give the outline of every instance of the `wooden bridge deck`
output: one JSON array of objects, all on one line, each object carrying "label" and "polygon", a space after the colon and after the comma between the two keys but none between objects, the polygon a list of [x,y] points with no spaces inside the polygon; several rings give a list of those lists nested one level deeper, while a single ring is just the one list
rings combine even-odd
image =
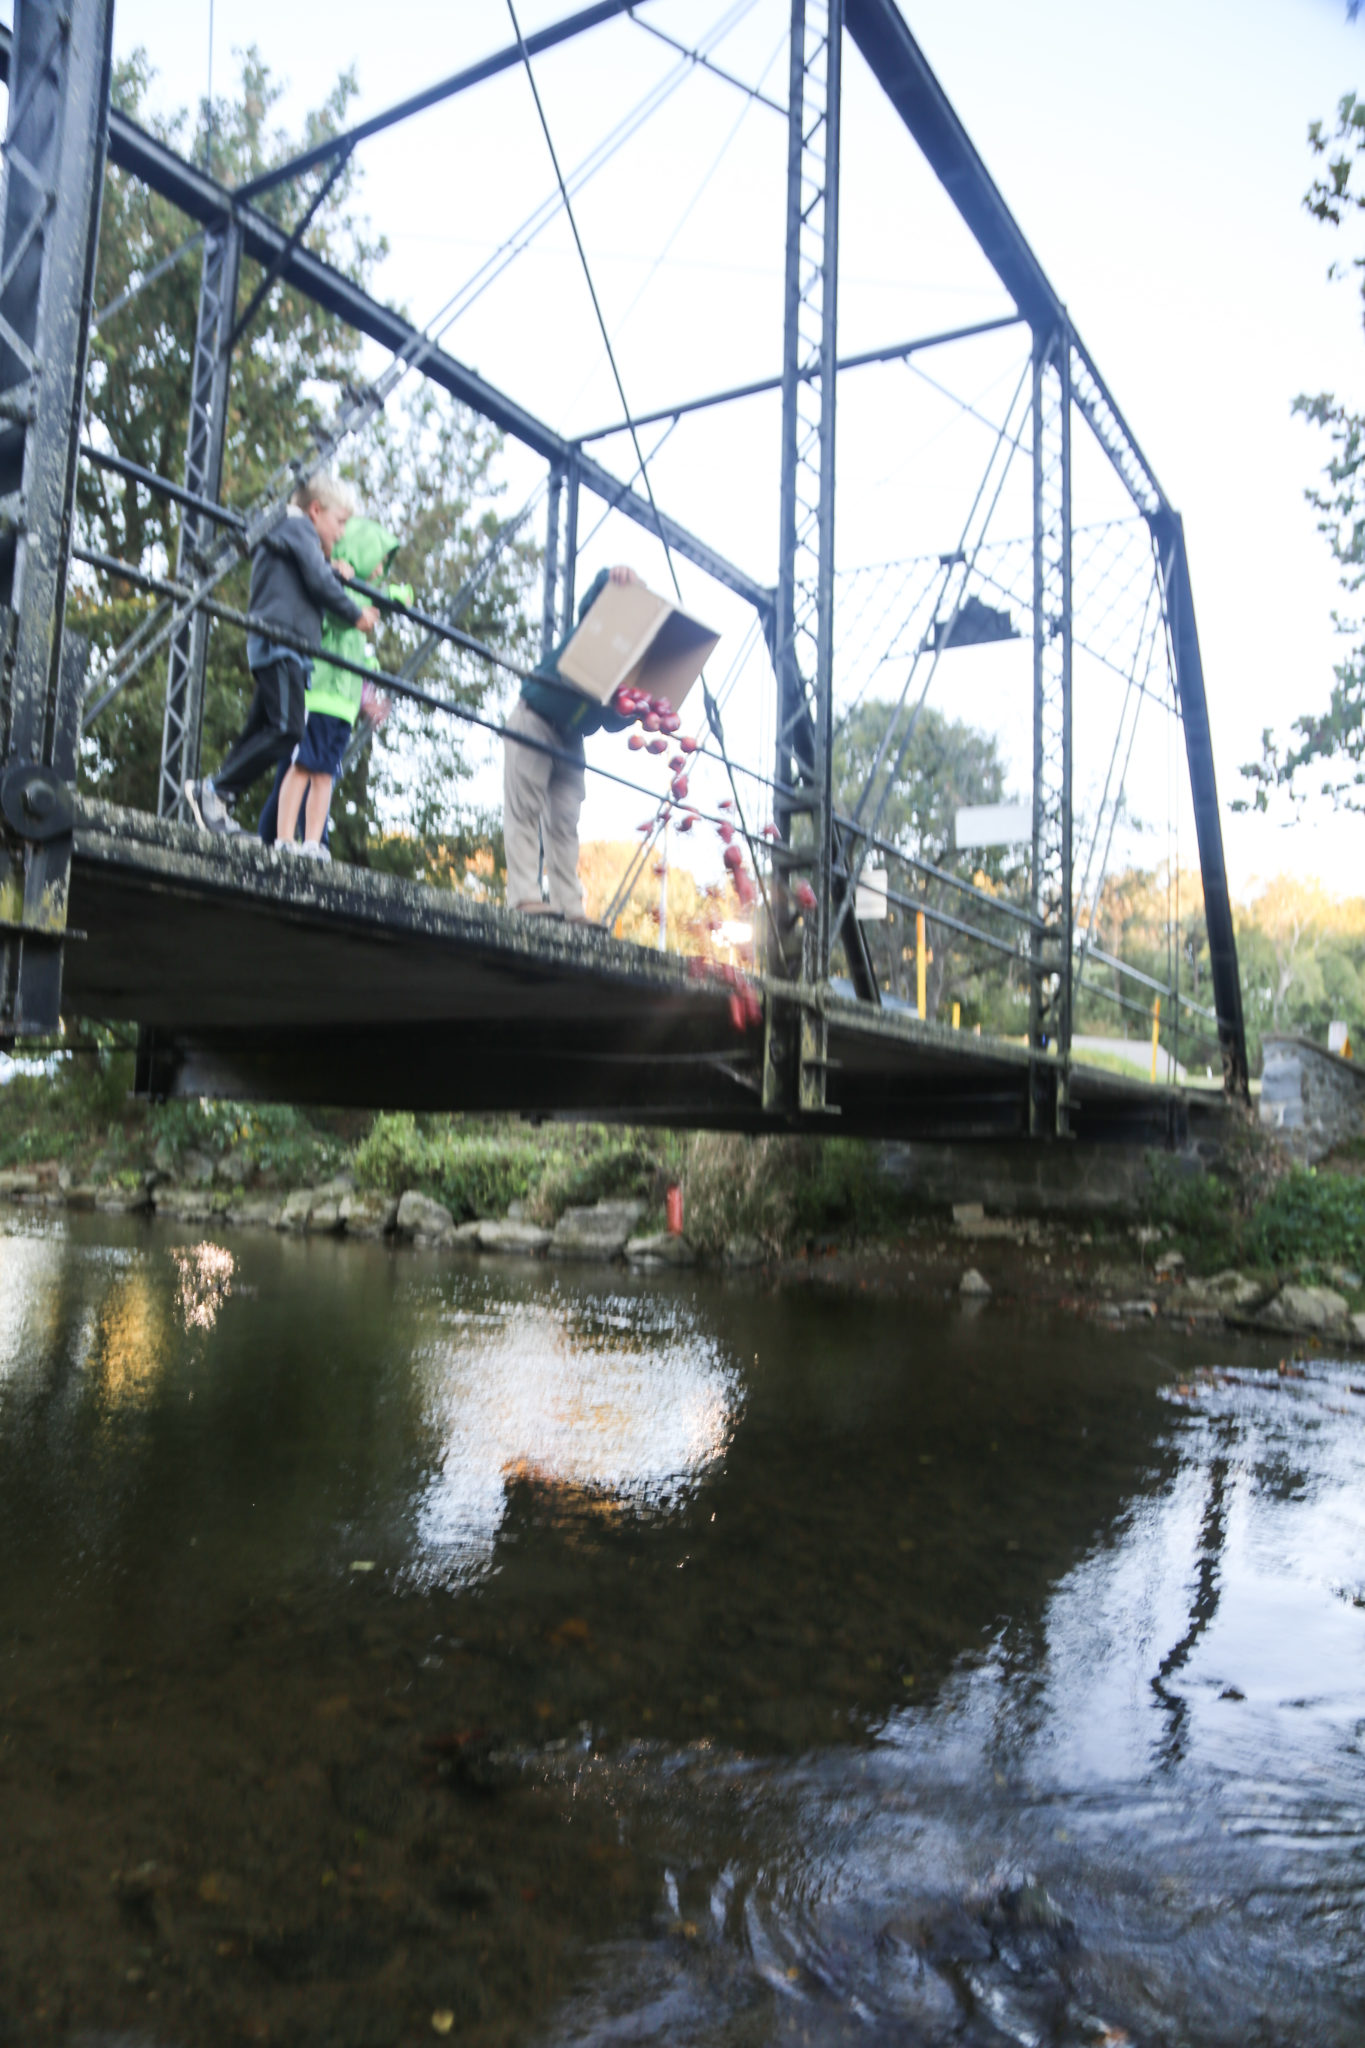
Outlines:
[{"label": "wooden bridge deck", "polygon": [[[615,939],[594,927],[569,927],[364,869],[306,863],[245,840],[226,842],[143,814],[85,802],[78,816],[69,915],[64,1000],[67,1012],[146,1026],[142,1081],[156,1092],[388,1108],[492,1110],[756,1131],[803,1126],[762,1109],[763,1028],[736,1032],[724,988],[694,979],[684,959]],[[863,1137],[997,1139],[1027,1135],[1028,1059],[1024,1049],[925,1023],[822,990],[817,998],[829,1021],[829,1112],[804,1127]],[[1221,1098],[1073,1066],[1073,1130],[1079,1138],[1162,1143],[1221,1113]],[[780,983],[760,983],[767,1004],[790,996]]]}]

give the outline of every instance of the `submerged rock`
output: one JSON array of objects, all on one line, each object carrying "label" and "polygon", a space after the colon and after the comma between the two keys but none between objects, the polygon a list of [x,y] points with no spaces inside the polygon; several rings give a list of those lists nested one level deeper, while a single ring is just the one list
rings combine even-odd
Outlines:
[{"label": "submerged rock", "polygon": [[95,1208],[102,1213],[135,1213],[149,1209],[152,1205],[150,1191],[143,1186],[129,1189],[113,1184],[107,1184],[97,1189],[95,1199]]},{"label": "submerged rock", "polygon": [[959,1292],[962,1296],[970,1298],[986,1298],[992,1293],[991,1286],[977,1269],[969,1268],[963,1274],[959,1284]]},{"label": "submerged rock", "polygon": [[602,1259],[614,1259],[620,1255],[643,1212],[644,1205],[637,1201],[618,1201],[565,1210],[555,1228],[548,1249],[552,1257]]},{"label": "submerged rock", "polygon": [[373,1239],[382,1237],[395,1227],[399,1206],[397,1199],[373,1191],[349,1193],[342,1197],[339,1206],[339,1219],[347,1234],[358,1238]]},{"label": "submerged rock", "polygon": [[724,1262],[729,1267],[737,1269],[749,1269],[763,1264],[767,1256],[766,1248],[760,1240],[751,1236],[737,1236],[727,1242],[724,1251]]},{"label": "submerged rock", "polygon": [[697,1254],[684,1235],[665,1232],[628,1239],[624,1247],[626,1259],[631,1263],[648,1267],[687,1267],[697,1263]]},{"label": "submerged rock", "polygon": [[1274,1328],[1303,1334],[1346,1335],[1350,1326],[1348,1304],[1343,1297],[1330,1288],[1287,1284],[1260,1312],[1260,1320]]},{"label": "submerged rock", "polygon": [[1017,1240],[1025,1234],[1024,1226],[1014,1219],[987,1217],[981,1202],[954,1203],[952,1210],[954,1228],[960,1235],[981,1239],[995,1238]]},{"label": "submerged rock", "polygon": [[1197,1278],[1187,1281],[1187,1292],[1194,1299],[1231,1314],[1245,1314],[1255,1309],[1265,1300],[1270,1290],[1266,1285],[1247,1275],[1229,1269],[1208,1278]]},{"label": "submerged rock", "polygon": [[398,1235],[420,1241],[431,1241],[451,1236],[454,1228],[452,1213],[442,1204],[416,1190],[407,1190],[400,1199],[395,1213],[395,1227]]},{"label": "submerged rock", "polygon": [[538,1226],[508,1218],[500,1221],[486,1221],[479,1224],[477,1237],[480,1248],[487,1252],[497,1252],[528,1256],[536,1255],[548,1247],[551,1241],[551,1232]]},{"label": "submerged rock", "polygon": [[309,1216],[318,1198],[318,1191],[311,1189],[293,1190],[286,1196],[278,1214],[275,1227],[281,1231],[302,1235],[307,1229]]},{"label": "submerged rock", "polygon": [[283,1205],[281,1197],[277,1194],[239,1195],[231,1201],[226,1217],[228,1223],[235,1226],[273,1228],[277,1224]]},{"label": "submerged rock", "polygon": [[211,1192],[207,1184],[194,1185],[164,1184],[157,1187],[152,1198],[156,1213],[165,1219],[184,1222],[202,1222],[216,1214]]}]

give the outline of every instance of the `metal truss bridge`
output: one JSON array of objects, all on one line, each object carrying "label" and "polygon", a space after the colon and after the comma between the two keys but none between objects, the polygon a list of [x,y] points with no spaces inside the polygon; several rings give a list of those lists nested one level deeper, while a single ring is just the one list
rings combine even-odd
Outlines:
[{"label": "metal truss bridge", "polygon": [[[1236,1098],[1248,1087],[1245,1037],[1204,682],[1183,528],[1066,311],[892,0],[780,0],[784,88],[729,70],[723,40],[750,0],[691,48],[650,25],[650,0],[599,0],[508,45],[246,185],[231,190],[109,105],[114,0],[19,0],[0,49],[9,102],[0,279],[0,1039],[11,1046],[53,1034],[64,1011],[140,1027],[139,1086],[153,1092],[578,1115],[755,1130],[802,1128],[873,1136],[1175,1139],[1219,1099],[1095,1069],[1072,1050],[1077,1001],[1086,990],[1148,1023],[1153,1007]],[[361,869],[305,870],[251,842],[207,842],[181,815],[184,779],[199,772],[209,634],[246,626],[220,588],[320,457],[311,446],[252,504],[222,502],[234,351],[262,300],[286,283],[392,359],[331,421],[322,461],[371,424],[402,377],[419,378],[490,423],[541,467],[534,500],[503,527],[466,586],[408,614],[417,644],[387,684],[421,716],[458,718],[487,740],[502,729],[419,682],[421,664],[442,641],[516,669],[460,626],[479,582],[536,505],[545,508],[543,646],[572,618],[587,519],[631,522],[666,561],[749,618],[725,686],[710,687],[697,765],[714,778],[696,816],[735,820],[761,903],[755,1008],[740,1027],[718,976],[600,929],[567,927]],[[543,216],[566,215],[592,288],[572,200],[594,166],[562,173],[535,80],[567,44],[644,30],[675,52],[678,75],[737,90],[785,129],[781,312],[772,376],[632,412],[596,291],[591,297],[622,412],[590,434],[558,429],[451,353],[441,324],[418,328],[309,249],[306,232],[335,177],[369,136],[520,70],[530,84],[558,186]],[[836,552],[836,407],[853,379],[940,352],[1008,343],[1019,351],[1012,397],[984,423],[989,454],[940,546],[869,564]],[[850,52],[855,50],[1004,294],[999,315],[868,349],[840,344],[841,129]],[[84,438],[83,405],[105,164],[144,184],[183,215],[201,274],[183,477],[163,478]],[[958,857],[931,860],[892,825],[889,807],[930,686],[963,649],[1012,639],[1028,668],[1028,829],[1015,887],[998,888]],[[1191,989],[1176,942],[1164,980],[1100,945],[1098,911],[1144,711],[1179,734],[1201,873],[1207,986]],[[744,567],[670,511],[655,458],[674,428],[771,402],[777,412],[769,564]],[[875,866],[882,903],[970,956],[1006,965],[1027,997],[1027,1032],[1016,1041],[956,1031],[893,994],[857,886]],[[81,734],[155,664],[165,692],[157,816],[120,810],[77,792]],[[175,565],[111,561],[81,534],[75,484],[83,460],[180,508]],[[149,599],[135,632],[95,663],[65,619],[80,577],[131,586]],[[1118,708],[1082,817],[1076,801],[1076,722],[1105,677]],[[835,797],[841,734],[862,703],[886,714],[857,798]],[[260,208],[263,191],[310,181],[292,231]],[[644,861],[667,828],[671,804],[648,787]],[[762,757],[726,742],[759,702]],[[1102,471],[1104,517],[1077,514]],[[1024,510],[1019,533],[999,530],[1009,504]],[[244,263],[260,280],[239,308]]]}]

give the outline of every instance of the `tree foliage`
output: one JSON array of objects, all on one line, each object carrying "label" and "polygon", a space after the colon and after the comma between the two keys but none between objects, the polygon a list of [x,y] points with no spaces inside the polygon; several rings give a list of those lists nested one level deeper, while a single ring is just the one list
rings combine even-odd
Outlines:
[{"label": "tree foliage", "polygon": [[[958,807],[1000,802],[1005,794],[1005,771],[994,736],[927,706],[920,714],[883,809],[877,835],[904,854],[963,875],[990,893],[1016,899],[1023,891],[1025,868],[1006,850],[963,857],[955,853],[954,826]],[[1003,994],[1007,1014],[1023,999],[1018,977],[982,958],[982,951],[937,922],[930,926],[926,1011],[931,1019],[952,999],[961,1002],[970,1022],[995,1019]],[[896,708],[888,702],[866,701],[852,712],[836,737],[833,780],[835,809],[851,817],[868,780]],[[914,996],[915,980],[915,912],[891,905],[885,923],[865,925],[875,964],[888,991],[902,1001]],[[898,892],[978,922],[967,898],[946,884],[897,869],[889,883]],[[882,856],[873,853],[868,865],[882,866]],[[988,928],[993,921],[987,911],[980,919]]]},{"label": "tree foliage", "polygon": [[[1339,633],[1354,644],[1334,669],[1334,681],[1326,710],[1296,717],[1287,740],[1278,740],[1270,727],[1262,735],[1262,759],[1245,765],[1241,772],[1253,787],[1250,802],[1240,801],[1233,808],[1266,810],[1276,790],[1299,796],[1304,776],[1317,770],[1319,790],[1345,809],[1365,808],[1365,621],[1337,612],[1333,619]],[[1332,446],[1322,486],[1307,491],[1321,531],[1338,565],[1342,589],[1353,599],[1365,583],[1365,417],[1329,393],[1299,395],[1293,410],[1326,432]],[[1322,166],[1305,196],[1304,206],[1320,222],[1339,231],[1365,210],[1360,168],[1365,149],[1365,103],[1350,92],[1338,104],[1336,127],[1329,133],[1320,120],[1309,127],[1309,145]],[[1354,256],[1344,265],[1334,260],[1329,277],[1353,272],[1365,301],[1365,256]]]},{"label": "tree foliage", "polygon": [[[1346,1020],[1357,1043],[1365,1036],[1365,898],[1337,898],[1316,881],[1282,875],[1265,882],[1234,911],[1249,1061],[1259,1071],[1264,1036],[1276,1033],[1302,1034],[1324,1044],[1331,1021]],[[1095,913],[1094,938],[1102,950],[1169,988],[1178,948],[1182,1002],[1179,1040],[1172,1034],[1172,1005],[1162,999],[1161,1042],[1191,1068],[1217,1064],[1213,1026],[1190,1012],[1188,1001],[1212,1008],[1210,965],[1201,878],[1197,868],[1175,871],[1163,865],[1152,869],[1127,868],[1108,877]],[[1149,1014],[1150,997],[1142,988],[1091,958],[1076,997],[1076,1032],[1145,1038],[1151,1023],[1112,1000],[1121,995]]]},{"label": "tree foliage", "polygon": [[[95,305],[115,308],[92,336],[85,433],[91,442],[175,480],[182,474],[200,274],[198,243],[119,306],[115,303],[193,236],[193,223],[138,181],[111,166],[105,181]],[[356,482],[364,509],[383,519],[405,541],[395,572],[417,587],[419,605],[440,613],[499,525],[495,468],[500,439],[487,425],[421,387],[404,386],[366,437],[347,450],[339,467]],[[277,280],[233,353],[222,496],[231,507],[252,505],[277,470],[318,438],[344,390],[361,382],[367,370],[358,337],[287,284]],[[404,708],[352,770],[336,799],[334,843],[343,857],[451,877],[451,845],[461,839],[460,784],[468,765],[458,723]],[[274,119],[282,89],[254,48],[241,57],[238,90],[198,112],[158,119],[147,106],[153,69],[142,51],[119,66],[112,93],[119,110],[201,162],[211,130],[214,175],[231,186],[253,177],[342,128],[357,87],[353,73],[343,73],[294,136]],[[85,786],[111,801],[154,808],[164,705],[164,653],[106,711],[86,738],[81,766]],[[84,544],[155,574],[175,564],[180,515],[169,501],[85,463],[79,482],[78,531]],[[304,235],[304,246],[363,284],[386,251],[359,210],[357,171],[349,164],[330,189]],[[211,768],[240,725],[251,690],[241,634],[220,624],[212,630],[206,686],[203,759]],[[95,663],[123,640],[154,602],[126,585],[82,570],[70,596],[70,621],[93,642]],[[508,550],[464,623],[475,633],[516,651],[525,641],[523,598],[536,550],[524,541]],[[421,683],[472,707],[493,689],[487,667],[442,647],[422,669]],[[328,175],[326,166],[262,194],[257,203],[288,229]],[[383,666],[400,664],[419,636],[409,627],[382,632],[377,649]],[[244,560],[220,588],[224,601],[244,608],[250,572]],[[244,311],[262,278],[259,265],[243,263],[237,304]]]}]

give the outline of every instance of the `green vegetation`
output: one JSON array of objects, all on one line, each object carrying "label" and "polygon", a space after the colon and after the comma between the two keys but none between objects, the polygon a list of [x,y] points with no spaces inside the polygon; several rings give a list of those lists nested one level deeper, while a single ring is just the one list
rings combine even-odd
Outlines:
[{"label": "green vegetation", "polygon": [[653,1210],[662,1206],[663,1189],[672,1173],[677,1144],[668,1134],[646,1134],[612,1127],[553,1125],[538,1130],[512,1121],[398,1114],[378,1116],[353,1157],[357,1184],[395,1195],[414,1187],[446,1204],[457,1222],[502,1215],[514,1201],[522,1202],[533,1219],[552,1224],[566,1208],[612,1198],[640,1198]]},{"label": "green vegetation", "polygon": [[[1292,723],[1292,738],[1281,744],[1268,727],[1262,737],[1262,758],[1241,770],[1253,788],[1252,805],[1265,812],[1274,792],[1298,795],[1301,777],[1317,769],[1320,792],[1347,809],[1365,809],[1365,647],[1359,618],[1336,617],[1338,632],[1353,643],[1336,669],[1327,709],[1298,716]],[[1332,450],[1324,472],[1324,487],[1306,494],[1319,516],[1318,525],[1339,568],[1342,590],[1354,598],[1365,580],[1365,416],[1326,392],[1298,396],[1293,409],[1328,434]],[[1304,198],[1304,206],[1320,222],[1336,230],[1360,217],[1365,205],[1359,179],[1351,182],[1365,154],[1365,101],[1348,92],[1339,103],[1335,130],[1329,133],[1321,121],[1312,122],[1307,140],[1320,168]],[[1357,255],[1329,266],[1328,277],[1355,274],[1365,295],[1365,262]]]},{"label": "green vegetation", "polygon": [[874,1240],[893,1234],[905,1221],[905,1200],[880,1169],[876,1148],[854,1139],[760,1138],[698,1132],[685,1142],[684,1183],[687,1237],[703,1254],[718,1255],[733,1238],[754,1239],[770,1251],[793,1251],[817,1239]]},{"label": "green vegetation", "polygon": [[849,1140],[763,1139],[563,1123],[534,1126],[513,1118],[310,1112],[287,1106],[192,1100],[149,1105],[131,1100],[132,1054],[126,1048],[94,1043],[52,1056],[35,1072],[19,1073],[0,1089],[0,1168],[58,1160],[76,1181],[132,1184],[154,1170],[178,1179],[198,1154],[215,1166],[230,1154],[254,1184],[282,1187],[315,1185],[346,1169],[359,1186],[397,1195],[413,1187],[445,1203],[457,1221],[502,1215],[518,1201],[528,1218],[551,1226],[566,1209],[609,1199],[636,1198],[646,1205],[642,1228],[662,1228],[665,1191],[673,1181],[684,1187],[688,1235],[703,1253],[719,1254],[735,1236],[756,1239],[769,1251],[790,1251],[819,1238],[876,1239],[892,1232],[904,1216],[901,1198],[880,1173],[874,1148]]},{"label": "green vegetation", "polygon": [[1268,1274],[1293,1272],[1307,1279],[1326,1280],[1342,1268],[1365,1276],[1365,1181],[1350,1156],[1317,1168],[1291,1166],[1264,1135],[1250,1130],[1218,1173],[1181,1174],[1162,1156],[1153,1155],[1151,1192],[1147,1206],[1148,1222],[1165,1225],[1197,1274],[1234,1267]]},{"label": "green vegetation", "polygon": [[[870,1245],[900,1236],[911,1218],[913,1204],[882,1168],[877,1147],[855,1140],[676,1132],[569,1123],[528,1124],[514,1118],[339,1112],[198,1100],[149,1105],[131,1099],[132,1051],[93,1034],[78,1046],[52,1055],[0,1088],[0,1169],[57,1160],[75,1182],[137,1186],[151,1171],[177,1179],[232,1163],[219,1180],[278,1188],[314,1186],[347,1171],[359,1186],[397,1195],[413,1187],[445,1203],[457,1221],[502,1215],[518,1202],[527,1218],[551,1226],[567,1208],[628,1197],[645,1204],[644,1229],[662,1228],[666,1188],[682,1184],[688,1239],[706,1256],[718,1258],[735,1239],[755,1241],[768,1254],[792,1254],[817,1244]],[[1185,1253],[1192,1273],[1230,1267],[1328,1280],[1341,1268],[1365,1274],[1365,1142],[1318,1170],[1292,1167],[1271,1139],[1249,1123],[1237,1130],[1216,1172],[1193,1172],[1167,1155],[1153,1152],[1145,1217]]]}]

